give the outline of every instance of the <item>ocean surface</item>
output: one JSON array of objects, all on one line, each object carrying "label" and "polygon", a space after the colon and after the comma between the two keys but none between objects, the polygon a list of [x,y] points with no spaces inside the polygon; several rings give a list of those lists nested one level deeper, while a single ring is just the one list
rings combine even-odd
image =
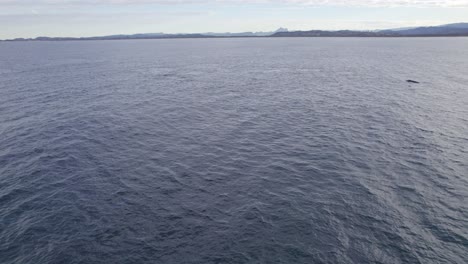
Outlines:
[{"label": "ocean surface", "polygon": [[[324,263],[468,263],[468,38],[415,38],[409,39],[309,38],[259,39],[202,39],[63,42],[0,42],[0,263]],[[419,84],[406,83],[408,79],[417,80]]]}]

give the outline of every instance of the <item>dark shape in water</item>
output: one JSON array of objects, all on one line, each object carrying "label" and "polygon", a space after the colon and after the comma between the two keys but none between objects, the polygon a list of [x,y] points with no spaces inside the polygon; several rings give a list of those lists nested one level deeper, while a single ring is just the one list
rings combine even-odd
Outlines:
[{"label": "dark shape in water", "polygon": [[407,80],[408,83],[420,84],[419,83],[418,81],[411,80]]}]

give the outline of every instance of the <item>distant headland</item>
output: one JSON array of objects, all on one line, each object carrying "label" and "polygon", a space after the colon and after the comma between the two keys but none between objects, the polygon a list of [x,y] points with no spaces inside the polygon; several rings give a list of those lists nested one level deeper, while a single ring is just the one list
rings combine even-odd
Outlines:
[{"label": "distant headland", "polygon": [[5,40],[3,41],[57,41],[80,40],[114,40],[137,39],[167,39],[190,38],[238,38],[261,37],[277,38],[278,37],[459,37],[468,36],[468,23],[456,23],[437,26],[393,29],[366,31],[346,30],[339,30],[335,31],[323,30],[295,31],[290,31],[284,27],[272,32],[253,32],[231,33],[204,33],[182,34],[150,33],[126,35],[116,35],[89,37],[48,37],[26,38],[20,38]]}]

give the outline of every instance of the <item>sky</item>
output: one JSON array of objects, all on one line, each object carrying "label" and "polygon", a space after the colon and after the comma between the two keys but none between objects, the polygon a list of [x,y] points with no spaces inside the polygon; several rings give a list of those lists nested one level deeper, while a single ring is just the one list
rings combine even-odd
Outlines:
[{"label": "sky", "polygon": [[282,26],[291,30],[309,30],[313,29],[332,30],[344,29],[367,30],[434,25],[468,21],[468,0],[313,0],[0,0],[0,39],[8,39],[22,37],[28,38],[41,36],[66,37],[96,36],[118,34],[151,33],[163,32],[168,33],[238,32],[255,31],[273,31]]}]

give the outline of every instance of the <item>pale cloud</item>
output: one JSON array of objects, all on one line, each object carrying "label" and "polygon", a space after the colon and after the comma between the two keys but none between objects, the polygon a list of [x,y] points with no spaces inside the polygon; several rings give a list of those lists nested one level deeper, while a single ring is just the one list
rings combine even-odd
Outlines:
[{"label": "pale cloud", "polygon": [[215,32],[270,31],[281,26],[297,30],[320,29],[377,29],[397,27],[445,24],[466,21],[468,12],[468,0],[301,0],[0,0],[0,39],[20,37],[55,36],[90,36],[127,33],[128,34],[145,32],[190,33],[211,31]]},{"label": "pale cloud", "polygon": [[284,4],[307,5],[313,5],[322,6],[326,5],[349,6],[360,6],[383,7],[399,7],[403,6],[422,7],[468,7],[468,0],[0,0],[0,6],[43,5],[130,5],[153,4],[178,5],[185,4],[220,4],[224,3],[239,4]]}]

